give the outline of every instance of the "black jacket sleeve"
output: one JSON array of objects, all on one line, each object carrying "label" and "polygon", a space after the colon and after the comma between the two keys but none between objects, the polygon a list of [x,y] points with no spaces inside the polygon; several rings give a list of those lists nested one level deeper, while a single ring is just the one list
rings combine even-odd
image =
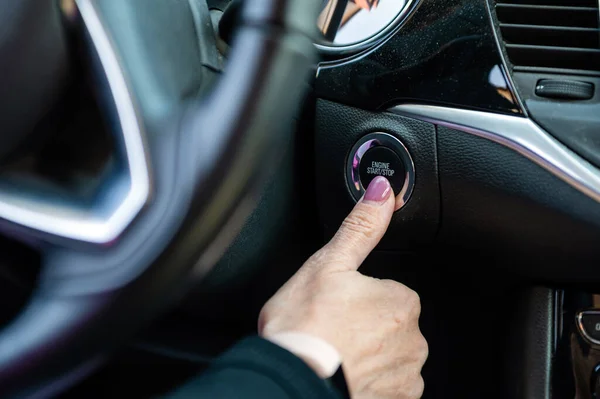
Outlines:
[{"label": "black jacket sleeve", "polygon": [[209,398],[244,399],[264,398],[275,399],[340,399],[341,397],[335,388],[317,376],[315,372],[300,359],[286,350],[268,341],[258,337],[251,337],[240,342],[212,363],[208,370],[195,380],[166,398],[173,399]]}]

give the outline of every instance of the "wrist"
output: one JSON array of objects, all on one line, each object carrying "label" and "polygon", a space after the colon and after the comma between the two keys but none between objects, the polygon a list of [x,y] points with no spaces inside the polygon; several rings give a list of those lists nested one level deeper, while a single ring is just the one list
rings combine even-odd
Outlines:
[{"label": "wrist", "polygon": [[308,366],[312,368],[319,377],[326,379],[332,377],[341,366],[341,357],[338,351],[328,342],[318,337],[302,332],[287,331],[264,337],[264,338],[289,351],[304,361]]}]

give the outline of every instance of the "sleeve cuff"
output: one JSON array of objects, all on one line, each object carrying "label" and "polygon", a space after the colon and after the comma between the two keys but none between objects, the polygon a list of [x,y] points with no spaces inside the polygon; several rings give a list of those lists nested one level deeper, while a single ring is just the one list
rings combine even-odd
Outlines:
[{"label": "sleeve cuff", "polygon": [[305,333],[289,331],[276,334],[265,338],[274,343],[293,353],[302,359],[312,367],[322,379],[326,379],[331,378],[341,366],[341,357],[338,351],[330,344],[326,341],[318,337]]},{"label": "sleeve cuff", "polygon": [[291,352],[274,343],[259,337],[255,336],[243,340],[223,355],[212,365],[212,369],[227,368],[237,368],[253,370],[268,376],[285,390],[293,398],[321,398],[326,399],[341,398],[340,393],[316,374],[314,370],[298,357]]}]

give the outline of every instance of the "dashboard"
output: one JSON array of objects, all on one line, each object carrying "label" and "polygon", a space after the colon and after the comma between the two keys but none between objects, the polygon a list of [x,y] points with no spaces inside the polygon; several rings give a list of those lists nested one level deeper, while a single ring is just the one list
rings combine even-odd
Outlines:
[{"label": "dashboard", "polygon": [[381,110],[406,101],[431,103],[512,114],[522,114],[522,110],[512,92],[500,51],[491,23],[490,11],[486,2],[433,0],[406,4],[405,15],[400,21],[392,22],[393,31],[366,50],[344,57],[345,50],[329,56],[319,66],[316,82],[316,92],[319,97],[370,110]]},{"label": "dashboard", "polygon": [[[600,280],[596,259],[600,254],[596,245],[600,224],[600,122],[598,89],[600,40],[598,3],[592,0],[565,1],[529,0],[476,1],[466,0],[429,0],[394,2],[395,11],[376,14],[386,1],[325,1],[319,27],[324,37],[317,45],[323,56],[315,72],[314,91],[316,101],[315,176],[319,209],[326,236],[333,233],[362,190],[351,168],[368,148],[357,152],[364,137],[371,134],[392,135],[406,148],[394,150],[397,155],[411,160],[400,164],[402,173],[414,169],[414,181],[407,185],[411,195],[397,215],[381,247],[388,250],[410,250],[432,245],[491,254],[506,267],[543,281],[587,282]],[[341,28],[334,32],[325,20],[334,19],[336,6]],[[344,31],[353,28],[354,37]]]},{"label": "dashboard", "polygon": [[[600,13],[596,0],[419,0],[394,3],[399,8],[382,19],[368,12],[386,3],[332,1],[324,2],[324,12],[337,4],[342,27],[337,36],[326,22],[318,25],[325,38],[316,44],[322,56],[314,77],[314,177],[319,222],[326,238],[331,236],[364,190],[364,173],[403,175],[395,188],[400,207],[379,247],[388,265],[397,264],[423,274],[432,269],[422,263],[424,254],[438,253],[433,262],[454,281],[453,270],[484,274],[481,286],[492,285],[482,270],[496,276],[498,271],[558,289],[534,289],[524,299],[520,297],[498,319],[514,324],[510,331],[493,335],[499,342],[519,330],[520,338],[505,345],[512,350],[496,354],[514,367],[506,385],[517,389],[499,396],[532,398],[599,397],[600,356],[594,335],[599,315],[595,285],[600,279],[598,264],[600,227]],[[482,359],[472,348],[489,347],[490,338],[470,337],[457,354],[478,363]],[[348,10],[359,10],[353,38],[342,30]],[[457,329],[469,328],[473,320],[451,312]],[[466,302],[469,315],[485,314],[487,305],[476,306],[471,298]],[[480,330],[496,329],[496,319],[489,325],[477,315]],[[497,305],[502,308],[515,298],[507,290]],[[430,378],[436,381],[448,368],[443,364]],[[372,15],[373,30],[364,27],[366,15]],[[473,370],[483,387],[488,377]],[[396,155],[373,155],[383,147]],[[432,331],[438,331],[440,312],[438,308]],[[470,397],[466,391],[456,397]],[[418,289],[426,292],[427,282]]]}]

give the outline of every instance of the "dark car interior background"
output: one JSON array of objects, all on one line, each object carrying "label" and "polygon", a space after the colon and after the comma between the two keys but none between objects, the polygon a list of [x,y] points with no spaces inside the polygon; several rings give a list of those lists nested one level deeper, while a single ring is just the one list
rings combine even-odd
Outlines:
[{"label": "dark car interior background", "polygon": [[[214,267],[190,278],[172,293],[174,306],[165,307],[160,317],[132,331],[126,343],[106,347],[105,357],[86,372],[86,376],[60,395],[65,398],[125,395],[130,398],[156,397],[171,391],[202,371],[213,358],[244,336],[254,334],[261,305],[332,235],[364,191],[367,160],[391,179],[401,204],[383,241],[362,267],[361,273],[400,281],[418,292],[422,301],[421,328],[431,350],[424,370],[425,398],[588,399],[600,397],[600,12],[598,0],[324,0],[316,23],[320,33],[311,45],[320,61],[307,58],[311,78],[304,84],[300,68],[271,83],[267,91],[277,92],[278,82],[297,80],[289,96],[304,100],[277,137],[264,139],[276,160],[255,165],[267,178],[247,219]],[[105,96],[98,92],[98,76],[84,72],[94,68],[94,57],[76,58],[87,46],[70,1],[54,4],[61,19],[71,66],[60,101],[44,114],[44,124],[19,127],[44,140],[29,141],[12,137],[1,153],[0,191],[9,189],[13,175],[42,175],[68,192],[85,180],[84,190],[97,190],[106,173],[118,174],[121,168],[106,116]],[[179,2],[202,13],[193,45],[200,48],[198,59],[184,56],[168,60],[179,80],[197,79],[195,96],[211,93],[229,64],[231,43],[240,32],[242,2],[223,0],[192,0]],[[43,258],[38,240],[22,240],[10,226],[3,231],[0,271],[0,315],[7,326],[22,310],[40,280]],[[167,5],[162,19],[142,16],[138,22],[162,47],[173,30]],[[140,86],[146,109],[160,108],[162,97]],[[166,50],[132,62],[154,62],[170,52]],[[293,103],[284,93],[269,99]],[[178,256],[161,260],[175,268]],[[1,123],[31,123],[34,117]],[[14,115],[25,105],[14,102]],[[151,120],[161,127],[164,121],[158,116]],[[151,145],[170,147],[166,140]],[[13,197],[0,195],[0,203]]]}]

